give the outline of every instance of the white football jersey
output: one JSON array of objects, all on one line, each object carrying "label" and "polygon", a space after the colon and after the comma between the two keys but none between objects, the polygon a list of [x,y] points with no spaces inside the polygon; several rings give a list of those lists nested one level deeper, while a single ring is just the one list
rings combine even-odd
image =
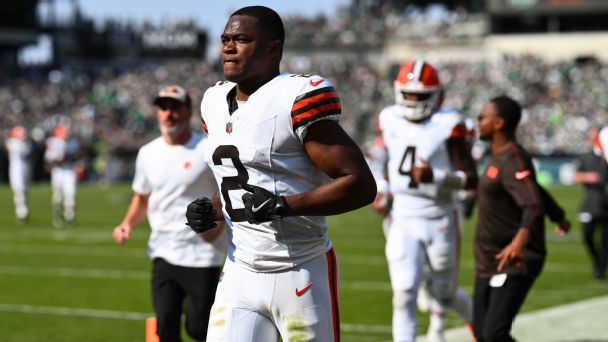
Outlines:
[{"label": "white football jersey", "polygon": [[31,150],[31,146],[28,141],[11,137],[7,139],[5,145],[7,149],[9,158],[9,167],[21,170],[25,170],[29,164],[28,160]]},{"label": "white football jersey", "polygon": [[193,132],[189,141],[183,145],[168,145],[161,136],[140,148],[136,161],[136,168],[132,186],[135,193],[149,195],[147,212],[151,233],[148,243],[148,253],[151,258],[159,257],[174,265],[189,267],[201,267],[218,266],[224,262],[226,247],[225,237],[221,237],[210,243],[205,241],[187,225],[185,215],[188,204],[201,196],[212,198],[217,192],[217,185],[208,166],[202,158],[204,151],[206,140],[202,133]]},{"label": "white football jersey", "polygon": [[417,123],[409,121],[403,116],[402,107],[397,104],[384,109],[379,116],[379,127],[384,145],[388,152],[387,171],[389,183],[389,192],[394,196],[393,208],[397,214],[406,216],[429,217],[445,216],[447,207],[455,204],[455,191],[445,189],[434,183],[415,184],[410,177],[413,165],[423,160],[429,162],[433,171],[440,170],[447,172],[454,171],[448,153],[446,142],[450,137],[466,135],[468,131],[461,117],[455,110],[443,109],[436,112],[427,120]]},{"label": "white football jersey", "polygon": [[236,84],[222,81],[211,87],[206,91],[201,104],[203,127],[209,134],[208,150],[205,156],[220,186],[224,217],[229,228],[229,256],[250,270],[265,272],[284,270],[301,264],[328,251],[332,244],[326,234],[327,228],[324,217],[314,216],[287,217],[260,224],[249,224],[246,220],[242,196],[246,192],[240,187],[245,184],[260,186],[278,195],[288,195],[306,192],[323,184],[330,179],[310,160],[302,144],[308,126],[320,120],[338,120],[340,115],[340,102],[332,84],[320,76],[300,75],[282,73],[250,95],[246,103],[237,108],[235,101],[229,101],[236,90]]},{"label": "white football jersey", "polygon": [[73,137],[69,137],[67,140],[59,137],[51,136],[46,141],[46,148],[44,157],[45,161],[55,163],[55,166],[63,168],[73,168],[80,146],[77,138]]},{"label": "white football jersey", "polygon": [[29,179],[29,172],[30,168],[28,159],[31,151],[31,144],[26,140],[11,137],[6,140],[5,145],[7,149],[9,158],[9,175],[11,186],[18,189],[25,189]]}]

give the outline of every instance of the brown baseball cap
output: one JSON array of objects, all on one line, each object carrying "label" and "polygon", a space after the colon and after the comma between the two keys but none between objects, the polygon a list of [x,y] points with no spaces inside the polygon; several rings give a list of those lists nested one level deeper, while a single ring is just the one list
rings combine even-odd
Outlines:
[{"label": "brown baseball cap", "polygon": [[158,94],[154,99],[153,104],[158,105],[160,101],[165,98],[170,98],[178,101],[182,103],[187,106],[191,106],[191,99],[189,95],[183,87],[176,85],[169,85],[162,88]]}]

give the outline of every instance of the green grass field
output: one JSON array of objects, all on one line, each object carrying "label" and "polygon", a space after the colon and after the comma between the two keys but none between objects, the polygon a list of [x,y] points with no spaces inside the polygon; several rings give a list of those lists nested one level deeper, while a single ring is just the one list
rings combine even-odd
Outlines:
[{"label": "green grass field", "polygon": [[[24,225],[15,224],[10,189],[0,185],[0,341],[144,341],[144,319],[152,313],[149,289],[149,261],[144,251],[149,231],[145,225],[136,230],[129,243],[123,246],[115,245],[111,239],[111,230],[121,219],[130,200],[130,185],[118,185],[103,189],[93,185],[80,185],[78,192],[78,210],[75,226],[55,230],[51,225],[50,188],[45,184],[34,186],[30,192],[30,221]],[[330,234],[335,244],[341,268],[341,315],[344,341],[390,341],[391,295],[387,268],[384,256],[384,241],[379,218],[367,207],[355,212],[330,218]],[[544,271],[526,301],[523,311],[527,312],[608,294],[608,284],[593,280],[590,274],[590,263],[581,242],[579,228],[576,222],[570,235],[560,239],[547,228],[549,257]],[[467,222],[463,243],[461,284],[470,294],[473,278],[472,237],[475,223],[471,220]],[[574,222],[581,195],[580,187],[554,187],[549,190],[567,210],[569,218]],[[458,326],[462,324],[453,315],[449,317],[449,326]],[[419,331],[426,331],[426,317],[421,315]]]}]

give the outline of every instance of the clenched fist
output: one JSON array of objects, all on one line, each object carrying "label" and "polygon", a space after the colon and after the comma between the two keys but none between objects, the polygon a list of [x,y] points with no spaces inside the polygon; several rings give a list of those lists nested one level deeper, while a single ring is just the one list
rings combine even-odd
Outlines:
[{"label": "clenched fist", "polygon": [[216,227],[216,211],[210,199],[206,197],[201,197],[192,202],[188,205],[186,213],[187,223],[196,233],[203,233]]},{"label": "clenched fist", "polygon": [[286,204],[285,196],[276,195],[261,187],[248,184],[245,184],[241,187],[248,192],[243,195],[242,198],[245,208],[246,217],[248,222],[254,224],[270,221],[274,219],[281,218],[282,211]]}]

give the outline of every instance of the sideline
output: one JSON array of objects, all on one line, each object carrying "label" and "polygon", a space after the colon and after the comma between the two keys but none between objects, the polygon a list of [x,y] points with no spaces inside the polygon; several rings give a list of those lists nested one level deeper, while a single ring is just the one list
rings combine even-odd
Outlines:
[{"label": "sideline", "polygon": [[[608,296],[602,296],[567,304],[517,315],[511,335],[520,342],[608,342]],[[446,339],[451,342],[471,342],[471,337],[464,327],[446,330]],[[421,342],[427,341],[423,336],[419,336],[416,341]]]}]

